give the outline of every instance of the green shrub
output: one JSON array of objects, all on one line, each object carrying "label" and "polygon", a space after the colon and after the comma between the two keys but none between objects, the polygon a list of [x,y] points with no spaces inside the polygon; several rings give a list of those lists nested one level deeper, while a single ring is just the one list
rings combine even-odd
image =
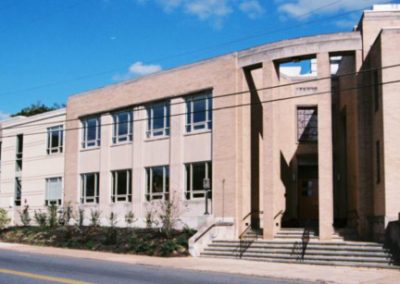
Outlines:
[{"label": "green shrub", "polygon": [[130,211],[126,214],[125,215],[125,221],[129,228],[133,227],[131,226],[138,220],[135,217],[134,213],[131,211]]},{"label": "green shrub", "polygon": [[35,209],[34,214],[34,218],[37,224],[42,228],[46,227],[47,223],[47,214],[45,212],[37,211]]},{"label": "green shrub", "polygon": [[48,213],[48,223],[49,227],[53,228],[57,226],[58,224],[58,216],[57,210],[58,212],[58,208],[55,204],[51,204],[51,205],[47,207]]},{"label": "green shrub", "polygon": [[173,252],[177,250],[178,246],[175,240],[168,240],[162,244],[160,248],[160,255],[163,256],[170,256]]},{"label": "green shrub", "polygon": [[2,208],[0,208],[0,230],[4,229],[9,223],[10,222],[10,218],[8,218],[8,215],[6,210]]},{"label": "green shrub", "polygon": [[99,210],[95,209],[96,210],[91,210],[91,215],[90,219],[91,223],[91,226],[95,227],[99,227],[100,225],[100,218],[101,212]]},{"label": "green shrub", "polygon": [[21,223],[25,226],[25,227],[30,225],[31,219],[29,212],[29,205],[27,204],[25,204],[22,210],[23,211],[18,211],[20,218]]},{"label": "green shrub", "polygon": [[84,218],[84,210],[83,208],[79,208],[78,211],[78,223],[79,227],[82,227],[83,226]]}]

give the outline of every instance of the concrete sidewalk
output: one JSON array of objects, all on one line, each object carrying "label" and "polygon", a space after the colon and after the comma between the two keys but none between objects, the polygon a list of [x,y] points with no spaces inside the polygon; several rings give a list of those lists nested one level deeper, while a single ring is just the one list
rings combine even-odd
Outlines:
[{"label": "concrete sidewalk", "polygon": [[381,269],[323,266],[300,264],[288,264],[261,262],[229,259],[194,258],[190,257],[170,258],[153,257],[110,253],[80,250],[33,246],[17,244],[0,243],[0,249],[13,251],[34,253],[57,256],[62,256],[123,263],[128,264],[136,264],[186,269],[198,271],[207,271],[238,274],[293,280],[299,280],[316,282],[321,283],[386,283],[400,283],[400,270],[388,269]]}]

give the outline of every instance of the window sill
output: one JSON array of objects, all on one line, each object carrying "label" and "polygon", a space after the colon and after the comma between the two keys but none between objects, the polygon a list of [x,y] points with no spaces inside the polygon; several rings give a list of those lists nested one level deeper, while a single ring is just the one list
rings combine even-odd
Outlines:
[{"label": "window sill", "polygon": [[81,152],[85,152],[98,150],[102,147],[98,146],[94,146],[94,147],[85,148],[81,148],[80,151]]},{"label": "window sill", "polygon": [[208,129],[204,130],[198,130],[190,132],[188,132],[184,133],[184,136],[189,136],[198,135],[212,133],[212,130]]},{"label": "window sill", "polygon": [[146,142],[150,142],[157,141],[166,140],[170,139],[170,136],[156,136],[154,137],[147,138],[143,141]]},{"label": "window sill", "polygon": [[64,154],[64,152],[58,152],[56,153],[47,153],[47,157],[52,157],[63,156]]},{"label": "window sill", "polygon": [[132,145],[133,143],[133,141],[127,141],[125,142],[112,143],[110,146],[111,147],[115,147],[127,145]]}]

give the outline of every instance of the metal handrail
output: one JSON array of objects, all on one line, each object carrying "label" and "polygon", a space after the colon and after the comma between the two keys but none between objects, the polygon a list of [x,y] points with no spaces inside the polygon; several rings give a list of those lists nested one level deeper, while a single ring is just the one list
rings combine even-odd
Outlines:
[{"label": "metal handrail", "polygon": [[275,220],[278,216],[283,215],[284,211],[285,210],[280,210],[274,217],[273,219]]},{"label": "metal handrail", "polygon": [[232,226],[232,223],[226,222],[218,222],[211,224],[208,228],[199,235],[194,241],[195,244],[198,240],[199,240],[207,233],[213,228],[217,226]]},{"label": "metal handrail", "polygon": [[259,215],[263,214],[263,211],[252,211],[250,212],[243,217],[242,221],[243,221],[249,217],[257,214]]}]

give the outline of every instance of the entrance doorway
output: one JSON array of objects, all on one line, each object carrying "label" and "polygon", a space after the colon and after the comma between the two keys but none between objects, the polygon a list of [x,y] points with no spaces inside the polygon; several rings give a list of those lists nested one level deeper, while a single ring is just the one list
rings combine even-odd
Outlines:
[{"label": "entrance doorway", "polygon": [[318,184],[318,165],[314,163],[302,163],[301,164],[299,160],[298,171],[297,196],[298,196],[298,221],[300,226],[312,226],[314,227],[318,225],[318,215],[319,209],[318,204],[318,195],[319,191]]}]

